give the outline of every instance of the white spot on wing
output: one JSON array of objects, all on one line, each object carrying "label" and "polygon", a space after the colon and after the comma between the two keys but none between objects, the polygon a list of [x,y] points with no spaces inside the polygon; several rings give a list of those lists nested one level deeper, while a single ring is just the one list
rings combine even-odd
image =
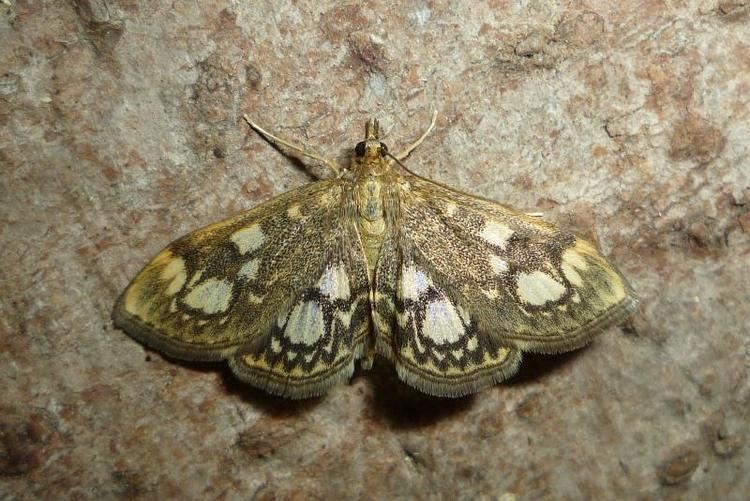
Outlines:
[{"label": "white spot on wing", "polygon": [[573,266],[567,262],[563,260],[561,267],[563,273],[569,282],[573,285],[579,287],[583,285],[583,279]]},{"label": "white spot on wing", "polygon": [[573,249],[567,249],[562,255],[562,263],[561,268],[564,275],[572,285],[579,287],[583,286],[584,282],[577,270],[583,271],[588,268],[588,264],[583,256]]},{"label": "white spot on wing", "polygon": [[238,272],[238,274],[246,279],[251,280],[256,278],[260,263],[259,259],[251,259],[242,266]]},{"label": "white spot on wing", "polygon": [[287,214],[290,218],[295,219],[302,219],[303,217],[300,211],[300,209],[299,205],[294,205],[290,206],[287,210]]},{"label": "white spot on wing", "polygon": [[420,294],[428,290],[432,283],[429,277],[424,272],[413,266],[402,268],[402,274],[400,278],[400,297],[404,299],[418,300]]},{"label": "white spot on wing", "polygon": [[422,330],[423,335],[438,344],[452,343],[458,341],[464,333],[464,326],[456,309],[450,301],[446,300],[439,300],[430,303],[426,308],[425,317]]},{"label": "white spot on wing", "polygon": [[529,304],[538,306],[542,305],[549,301],[553,301],[562,297],[566,290],[564,286],[549,275],[540,271],[535,271],[531,273],[519,273],[517,280],[517,292],[521,300]]},{"label": "white spot on wing", "polygon": [[342,262],[337,265],[326,269],[318,284],[321,294],[328,295],[330,299],[348,299],[351,295],[348,277]]},{"label": "white spot on wing", "polygon": [[583,256],[572,248],[565,251],[562,256],[562,260],[567,263],[581,271],[585,271],[589,266],[587,262]]},{"label": "white spot on wing", "polygon": [[[319,304],[314,301],[305,301],[307,302],[297,304],[289,315],[284,328],[284,334],[287,339],[294,343],[301,343],[309,346],[312,345],[324,335],[324,320],[323,313]],[[283,319],[280,320],[283,325]]]},{"label": "white spot on wing", "polygon": [[169,284],[165,290],[165,294],[170,296],[175,294],[181,290],[185,283],[187,277],[186,275],[185,264],[184,260],[178,257],[174,257],[167,266],[164,267],[161,272],[161,278],[164,280],[170,280]]},{"label": "white spot on wing", "polygon": [[507,226],[494,220],[490,220],[486,222],[485,226],[480,234],[480,237],[489,243],[498,246],[502,249],[504,249],[507,242],[514,232]]},{"label": "white spot on wing", "polygon": [[248,227],[240,229],[233,233],[230,238],[237,246],[241,255],[258,249],[263,243],[265,239],[265,236],[262,231],[259,224],[256,223]]},{"label": "white spot on wing", "polygon": [[411,319],[411,315],[407,313],[397,313],[397,320],[398,324],[401,329],[405,329],[408,325],[409,320]]},{"label": "white spot on wing", "polygon": [[183,302],[192,308],[199,309],[208,314],[214,314],[220,312],[226,311],[232,298],[232,284],[224,279],[218,279],[212,277],[199,284],[186,295]]},{"label": "white spot on wing", "polygon": [[499,275],[504,273],[508,271],[509,267],[508,263],[504,260],[497,256],[491,254],[490,259],[490,264],[494,272]]},{"label": "white spot on wing", "polygon": [[280,353],[282,351],[282,347],[278,339],[272,337],[271,341],[271,345],[270,347],[272,352],[276,353]]},{"label": "white spot on wing", "polygon": [[457,211],[458,209],[457,205],[454,203],[450,202],[446,202],[444,206],[444,210],[446,215],[449,217],[453,217]]}]

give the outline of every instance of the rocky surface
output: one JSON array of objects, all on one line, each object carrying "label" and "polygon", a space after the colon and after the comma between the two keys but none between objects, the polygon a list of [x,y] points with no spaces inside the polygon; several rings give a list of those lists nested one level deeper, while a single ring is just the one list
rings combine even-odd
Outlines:
[{"label": "rocky surface", "polygon": [[[745,1],[486,2],[467,8],[463,2],[209,2],[114,0],[27,1],[0,1],[0,334],[0,498],[162,498],[239,499],[310,498],[685,499],[750,497],[750,74],[750,5]],[[173,238],[309,181],[308,175],[249,131],[239,118],[246,112],[272,130],[342,158],[361,137],[364,120],[375,115],[383,122],[391,150],[407,144],[424,129],[434,108],[440,113],[436,130],[408,163],[413,172],[544,216],[594,240],[628,276],[643,300],[633,320],[600,336],[589,348],[561,357],[529,357],[514,380],[468,398],[449,400],[426,397],[401,384],[384,362],[320,399],[298,402],[277,399],[237,383],[223,366],[175,363],[149,351],[112,327],[109,317],[114,299],[146,261]]]}]

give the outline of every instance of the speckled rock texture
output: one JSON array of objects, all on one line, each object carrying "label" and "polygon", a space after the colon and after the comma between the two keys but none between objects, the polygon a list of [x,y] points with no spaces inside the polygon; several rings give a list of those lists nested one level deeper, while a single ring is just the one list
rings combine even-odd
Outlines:
[{"label": "speckled rock texture", "polygon": [[[583,2],[309,1],[292,2],[88,0],[0,1],[0,382],[0,498],[289,499],[748,499],[750,490],[750,3],[740,0]],[[361,139],[366,118],[379,117],[391,150],[405,146],[424,130],[434,109],[439,112],[437,128],[408,163],[410,170],[450,185],[544,216],[595,241],[629,278],[643,300],[632,320],[601,335],[590,347],[564,356],[530,357],[513,380],[468,398],[449,400],[426,397],[401,384],[388,364],[380,363],[322,398],[299,402],[274,398],[236,382],[222,364],[184,364],[165,359],[111,327],[112,302],[144,263],[175,237],[310,181],[303,169],[267,145],[240,120],[244,112],[274,131],[341,158]]]}]

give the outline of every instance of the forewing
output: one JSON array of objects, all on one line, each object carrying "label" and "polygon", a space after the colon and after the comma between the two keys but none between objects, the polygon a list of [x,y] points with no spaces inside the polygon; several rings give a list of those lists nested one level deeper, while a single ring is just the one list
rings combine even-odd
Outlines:
[{"label": "forewing", "polygon": [[368,323],[368,281],[365,261],[351,218],[346,218],[348,199],[342,181],[328,179],[289,192],[253,209],[184,236],[159,253],[134,279],[117,302],[113,314],[115,324],[136,339],[173,357],[188,360],[229,360],[233,372],[241,379],[271,392],[292,397],[303,397],[316,395],[351,375],[355,358],[360,357]]},{"label": "forewing", "polygon": [[410,177],[395,193],[398,223],[386,238],[377,271],[375,316],[379,351],[394,360],[401,378],[425,392],[447,396],[455,396],[473,392],[506,378],[517,370],[523,351],[554,353],[575,349],[587,343],[599,332],[623,319],[632,311],[637,301],[626,281],[589,243],[538,219],[521,214],[501,205],[465,194],[420,178]]}]

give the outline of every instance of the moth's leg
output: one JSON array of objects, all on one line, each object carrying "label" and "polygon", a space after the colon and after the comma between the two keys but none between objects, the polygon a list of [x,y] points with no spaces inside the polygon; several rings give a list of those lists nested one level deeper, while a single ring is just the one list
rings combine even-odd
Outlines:
[{"label": "moth's leg", "polygon": [[526,215],[530,217],[538,218],[542,218],[544,217],[544,213],[542,212],[527,212]]},{"label": "moth's leg", "polygon": [[426,131],[413,143],[404,150],[396,155],[395,154],[395,159],[398,161],[405,159],[413,150],[419,146],[430,133],[434,127],[436,123],[437,115],[437,109],[433,113],[432,119],[430,124]]},{"label": "moth's leg", "polygon": [[308,157],[318,162],[311,164],[303,163],[307,171],[312,175],[318,179],[332,178],[338,176],[340,172],[340,168],[332,161],[313,151],[311,151],[303,146],[299,146],[276,136],[262,128],[248,117],[247,115],[243,115],[243,117],[250,127],[263,136],[267,140],[280,149],[288,149],[295,154],[304,157]]}]

